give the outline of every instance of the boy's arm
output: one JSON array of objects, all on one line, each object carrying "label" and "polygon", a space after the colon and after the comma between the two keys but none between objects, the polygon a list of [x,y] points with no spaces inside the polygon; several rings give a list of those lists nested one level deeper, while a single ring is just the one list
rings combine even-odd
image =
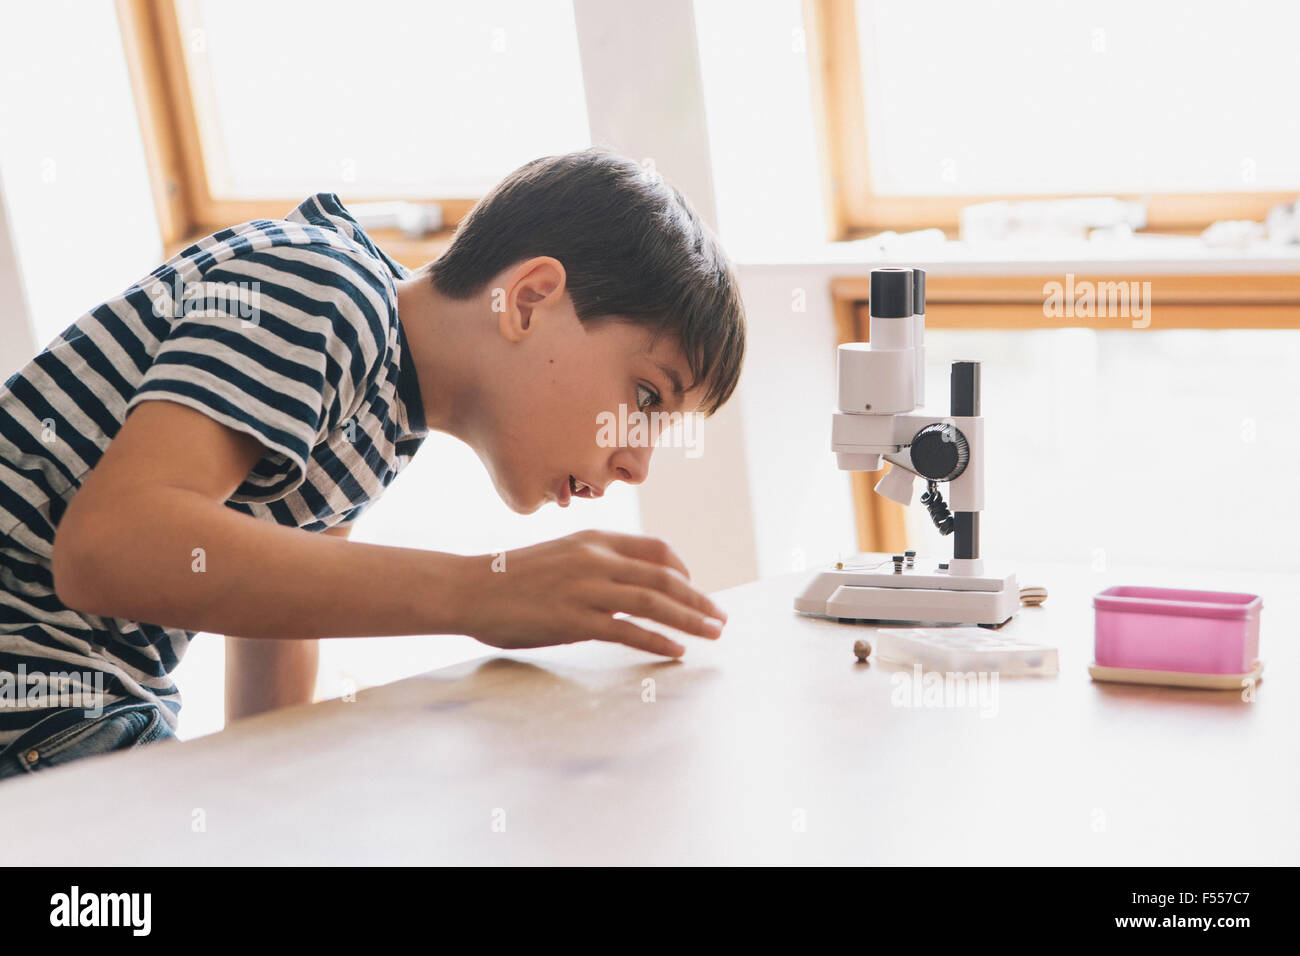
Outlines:
[{"label": "boy's arm", "polygon": [[[313,701],[319,666],[319,641],[312,639],[289,640],[255,639],[227,636],[225,642],[225,715],[227,723],[266,711]],[[320,533],[345,538],[350,534],[351,526],[329,528]]]},{"label": "boy's arm", "polygon": [[178,403],[153,399],[133,409],[101,459],[72,500],[57,529],[52,559],[56,592],[70,607],[91,613],[168,626],[261,639],[459,632],[457,586],[465,576],[465,558],[420,550],[359,544],[264,521],[223,506],[266,450],[258,440]]},{"label": "boy's arm", "polygon": [[462,556],[422,550],[357,543],[260,520],[224,506],[266,449],[256,438],[172,400],[149,400],[136,405],[67,508],[57,528],[51,560],[56,594],[70,607],[92,614],[253,639],[464,633],[499,648],[532,647],[594,639],[616,642],[675,658],[686,649],[668,637],[618,616],[622,613],[650,619],[691,634],[717,638],[724,614],[710,599],[690,586],[685,566],[662,541],[648,537],[589,531],[511,552],[508,573],[494,573],[492,556]]}]

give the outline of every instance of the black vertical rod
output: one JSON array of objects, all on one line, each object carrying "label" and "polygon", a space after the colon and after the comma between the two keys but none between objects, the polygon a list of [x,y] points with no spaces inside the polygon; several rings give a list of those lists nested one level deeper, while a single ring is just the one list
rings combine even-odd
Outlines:
[{"label": "black vertical rod", "polygon": [[[980,363],[972,361],[957,361],[952,364],[950,396],[951,416],[956,417],[975,417],[980,415]],[[979,512],[954,512],[954,559],[975,559],[979,557]],[[970,462],[982,468],[983,462]]]},{"label": "black vertical rod", "polygon": [[950,404],[952,417],[974,417],[980,415],[980,363],[972,361],[958,361],[953,363],[951,371]]}]

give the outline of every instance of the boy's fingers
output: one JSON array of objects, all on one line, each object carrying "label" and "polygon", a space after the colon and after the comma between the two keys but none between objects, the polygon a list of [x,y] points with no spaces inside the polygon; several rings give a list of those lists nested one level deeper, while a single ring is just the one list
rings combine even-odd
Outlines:
[{"label": "boy's fingers", "polygon": [[611,613],[624,613],[637,617],[653,620],[687,633],[709,638],[717,638],[722,630],[720,622],[714,627],[706,623],[706,615],[657,591],[635,586],[614,583],[602,591],[597,601],[601,609]]},{"label": "boy's fingers", "polygon": [[614,581],[660,591],[679,602],[693,608],[706,615],[725,621],[726,617],[720,608],[707,596],[692,587],[672,569],[665,566],[627,557],[619,562],[613,576]]},{"label": "boy's fingers", "polygon": [[661,634],[648,630],[623,619],[611,617],[602,631],[596,635],[594,639],[617,643],[663,656],[673,658],[681,657],[685,652],[685,647]]},{"label": "boy's fingers", "polygon": [[600,533],[612,549],[628,557],[661,565],[665,565],[675,568],[686,578],[690,578],[689,572],[685,565],[672,549],[660,539],[645,536],[603,531]]}]

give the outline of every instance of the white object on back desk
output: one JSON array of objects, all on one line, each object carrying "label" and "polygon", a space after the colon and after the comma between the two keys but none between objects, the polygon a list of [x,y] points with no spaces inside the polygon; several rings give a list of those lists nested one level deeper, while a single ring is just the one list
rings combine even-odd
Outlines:
[{"label": "white object on back desk", "polygon": [[[1300,701],[1295,692],[1300,604],[1292,575],[1172,571],[1091,573],[1086,567],[1018,562],[1027,578],[1051,589],[1044,607],[1022,609],[1001,633],[1043,638],[1061,650],[1058,678],[998,681],[996,696],[968,706],[934,707],[914,687],[911,669],[856,663],[851,644],[875,631],[799,615],[789,605],[810,574],[789,575],[719,592],[731,620],[719,643],[691,640],[684,662],[664,662],[616,645],[586,644],[493,656],[364,692],[352,703],[338,700],[257,717],[193,742],[161,744],[0,783],[0,864],[454,863],[748,863],[1297,864],[1300,860]],[[1267,609],[1261,641],[1272,674],[1249,704],[1237,693],[1092,683],[1086,671],[1092,655],[1092,594],[1113,583],[1214,586],[1262,593]],[[206,830],[193,829],[200,809]]]}]

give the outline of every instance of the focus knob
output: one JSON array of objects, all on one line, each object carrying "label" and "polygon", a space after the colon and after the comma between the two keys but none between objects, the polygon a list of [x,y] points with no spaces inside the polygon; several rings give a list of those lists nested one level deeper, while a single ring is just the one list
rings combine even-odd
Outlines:
[{"label": "focus knob", "polygon": [[937,423],[922,428],[913,438],[910,450],[913,465],[920,475],[934,481],[949,481],[959,476],[964,470],[969,460],[969,446],[965,437],[954,425]]}]

